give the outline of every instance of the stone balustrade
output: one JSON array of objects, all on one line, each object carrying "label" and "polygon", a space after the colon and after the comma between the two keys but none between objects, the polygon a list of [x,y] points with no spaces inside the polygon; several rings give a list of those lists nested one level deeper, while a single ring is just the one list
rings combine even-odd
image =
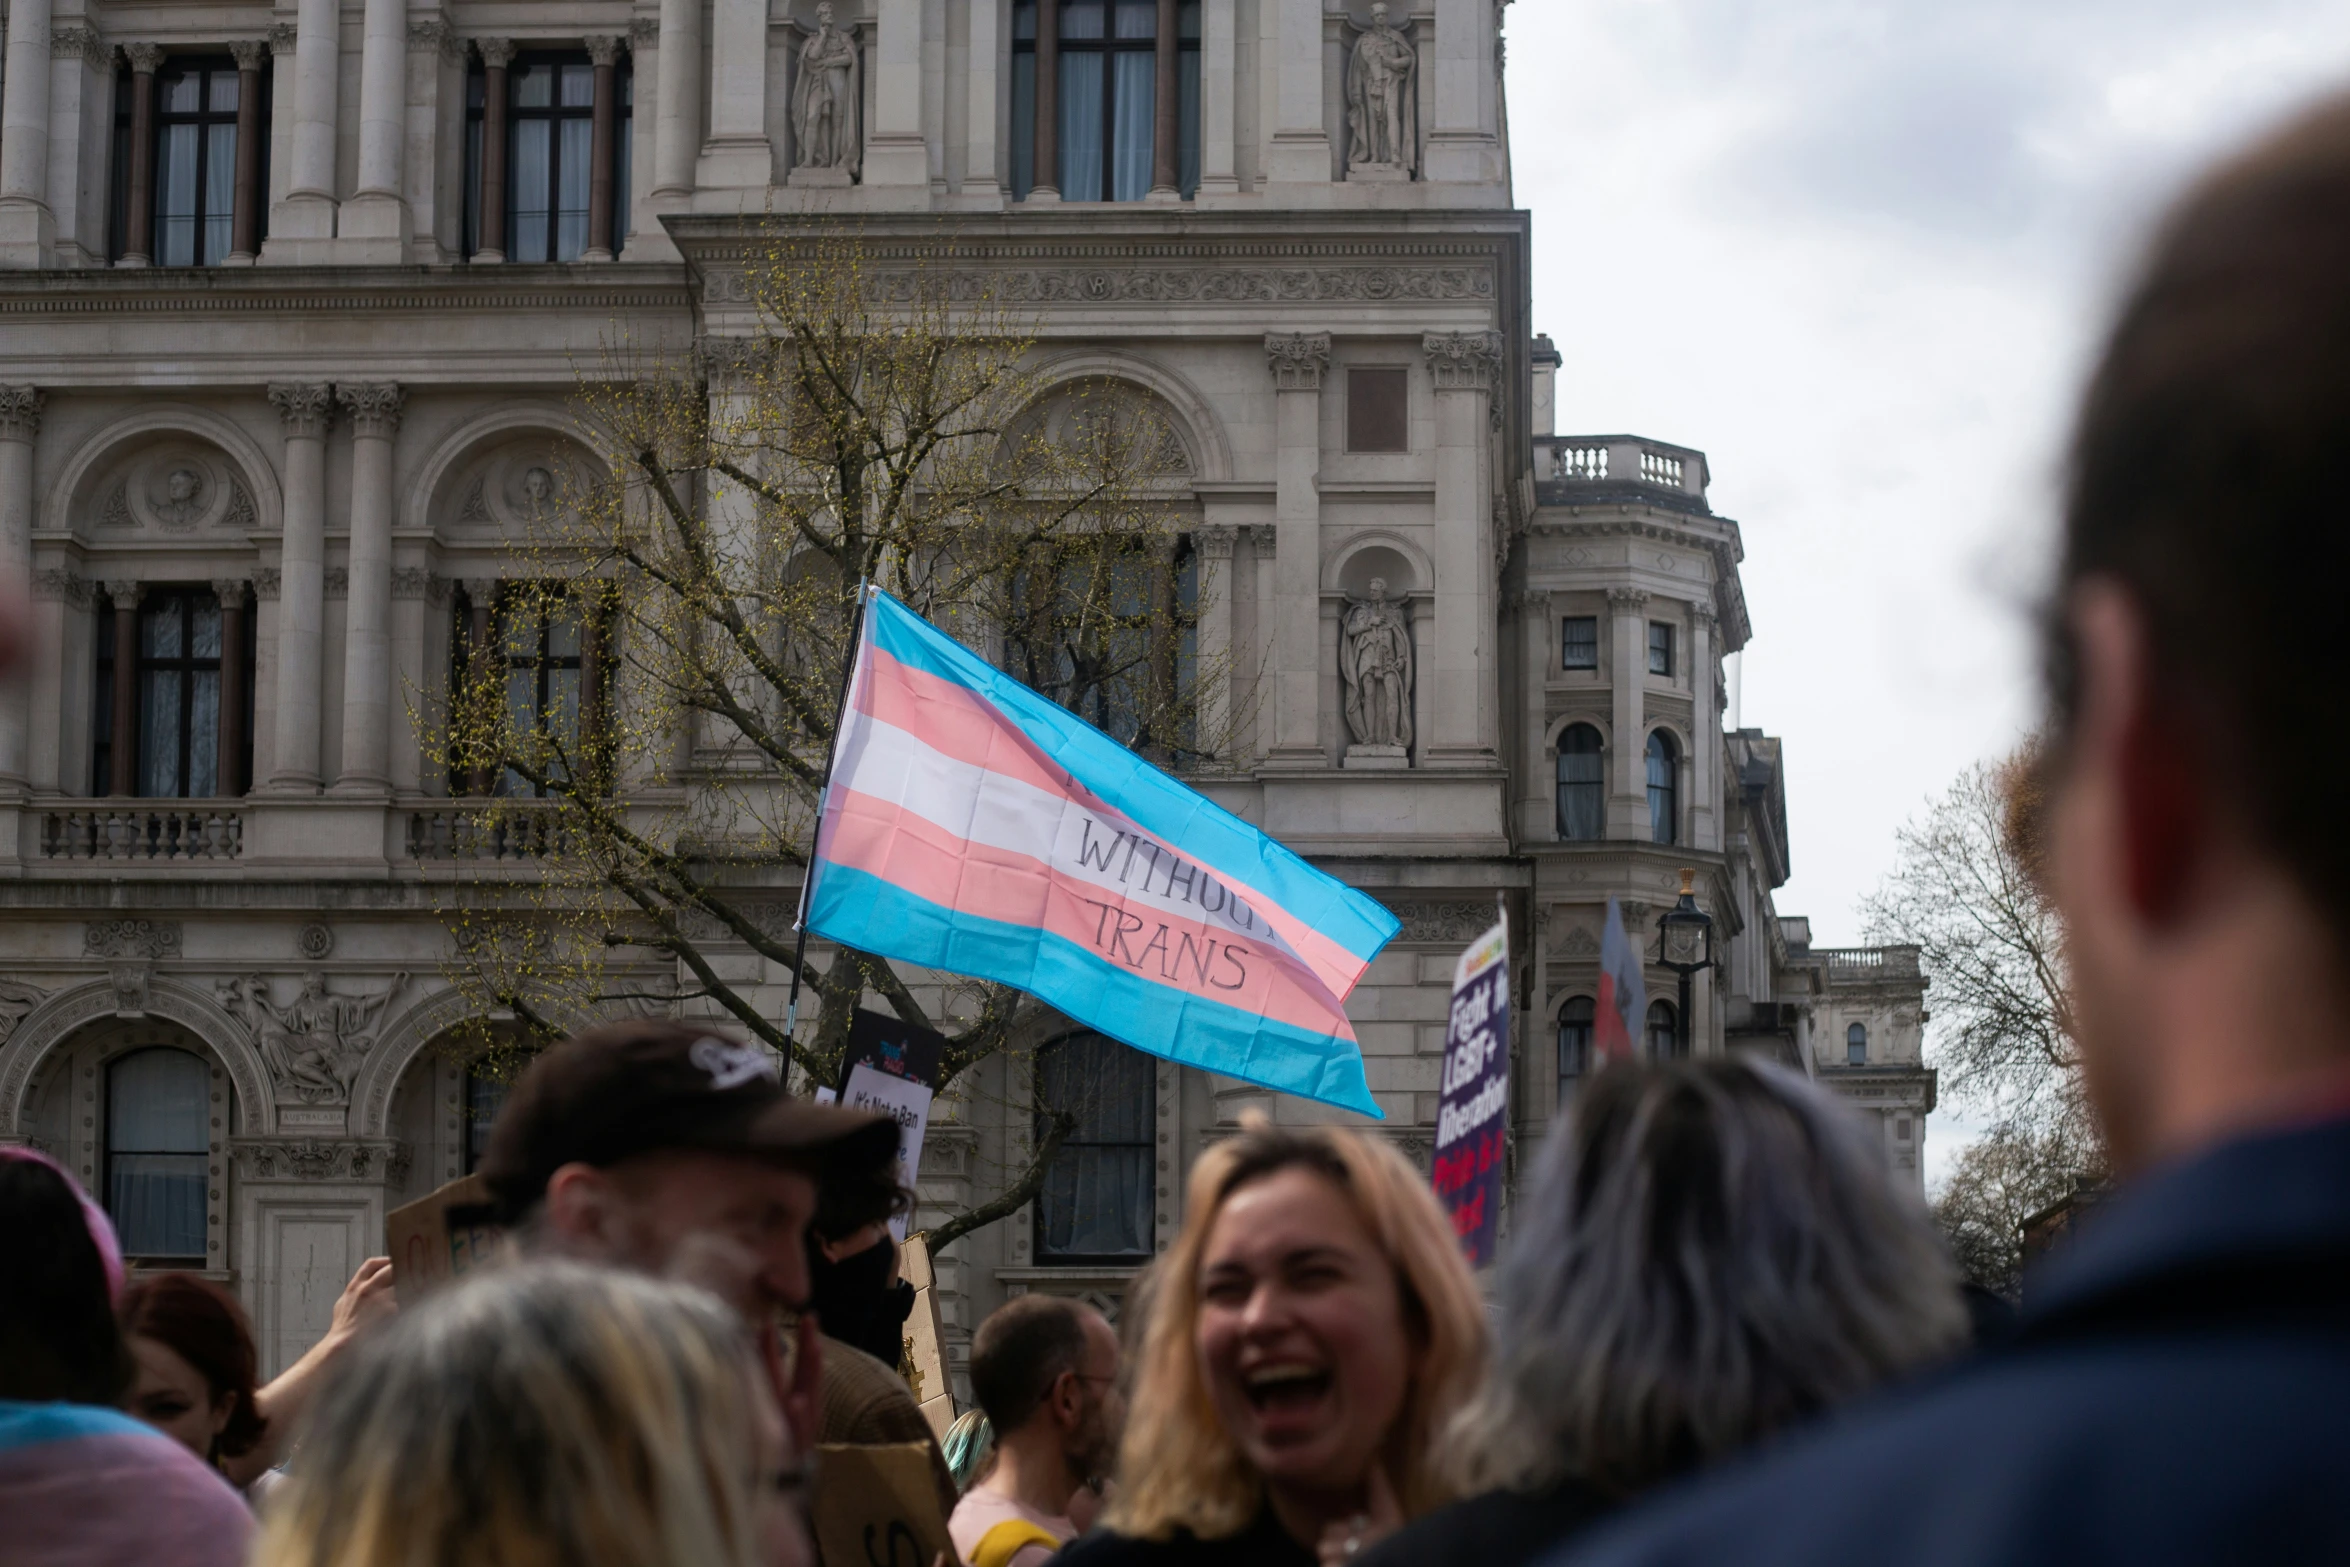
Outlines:
[{"label": "stone balustrade", "polygon": [[444,806],[409,809],[405,839],[409,857],[419,861],[530,862],[562,849],[567,834],[556,814],[532,805],[502,804],[491,807]]},{"label": "stone balustrade", "polygon": [[239,809],[210,802],[112,801],[41,812],[40,853],[43,859],[77,861],[225,861],[240,858],[243,845],[243,819]]}]

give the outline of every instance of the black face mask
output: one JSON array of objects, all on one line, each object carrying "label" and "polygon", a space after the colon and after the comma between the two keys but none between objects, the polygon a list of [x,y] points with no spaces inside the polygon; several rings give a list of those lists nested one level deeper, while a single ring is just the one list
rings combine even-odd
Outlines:
[{"label": "black face mask", "polygon": [[885,1283],[895,1261],[895,1246],[886,1239],[838,1262],[825,1260],[812,1235],[810,1240],[811,1308],[817,1313],[824,1334],[873,1355],[895,1370],[903,1356],[903,1327],[913,1308],[915,1291],[907,1282]]}]

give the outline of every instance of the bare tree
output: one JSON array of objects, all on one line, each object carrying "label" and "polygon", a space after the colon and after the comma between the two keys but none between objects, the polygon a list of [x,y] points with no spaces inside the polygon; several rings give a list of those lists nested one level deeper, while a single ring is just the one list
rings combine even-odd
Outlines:
[{"label": "bare tree", "polygon": [[[519,548],[521,570],[478,615],[445,705],[423,716],[429,752],[447,758],[456,854],[528,861],[527,875],[459,881],[444,900],[459,956],[452,973],[484,1005],[550,1037],[587,1009],[715,1010],[794,1064],[809,1082],[838,1087],[851,1014],[869,998],[950,1038],[941,1071],[951,1085],[990,1056],[1033,1049],[1056,1015],[1006,985],[912,979],[876,955],[843,947],[800,966],[790,925],[837,718],[859,582],[870,581],[1156,761],[1180,768],[1223,738],[1198,734],[1201,688],[1230,679],[1191,652],[1199,612],[1180,518],[1184,450],[1155,403],[1115,383],[1047,381],[1026,323],[940,269],[875,270],[855,238],[771,240],[745,273],[759,331],[710,343],[691,364],[609,362],[580,385],[577,416],[600,448],[601,472],[566,466]],[[931,1231],[934,1247],[1017,1209],[1037,1192],[1075,1107],[1018,1101],[1038,1129],[1029,1165],[998,1198]],[[762,985],[796,971],[812,1002],[794,1038]]]},{"label": "bare tree", "polygon": [[2103,1167],[2099,1152],[2062,1124],[2044,1128],[2005,1127],[1974,1143],[1960,1155],[1936,1199],[1933,1210],[1964,1277],[2011,1300],[2017,1295],[2025,1259],[2023,1222],[2075,1190],[2078,1183]]}]

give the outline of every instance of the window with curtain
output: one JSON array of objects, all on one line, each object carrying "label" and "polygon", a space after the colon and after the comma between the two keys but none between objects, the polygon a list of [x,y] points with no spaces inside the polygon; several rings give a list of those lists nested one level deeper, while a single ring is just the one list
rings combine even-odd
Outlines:
[{"label": "window with curtain", "polygon": [[1669,1061],[1679,1058],[1680,1049],[1675,1008],[1668,1002],[1658,1001],[1651,1004],[1647,1018],[1647,1046],[1650,1059],[1657,1061]]},{"label": "window with curtain", "polygon": [[1671,845],[1677,843],[1678,800],[1677,747],[1669,733],[1661,729],[1651,733],[1646,747],[1646,782],[1653,842],[1660,845]]},{"label": "window with curtain", "polygon": [[[583,616],[573,600],[527,589],[506,595],[496,612],[494,633],[503,661],[507,719],[514,733],[544,732],[575,749],[578,741],[583,671]],[[532,784],[509,771],[498,781],[497,792],[505,796],[539,792]]]},{"label": "window with curtain", "polygon": [[[1157,0],[1061,0],[1058,35],[1057,188],[1065,201],[1132,201],[1146,197],[1154,174]],[[1034,164],[1038,7],[1034,0],[1015,0],[1013,19],[1011,178],[1014,200],[1026,199],[1038,181]],[[1201,11],[1199,0],[1181,0],[1177,7],[1177,189],[1187,199],[1196,193],[1200,175]]]},{"label": "window with curtain", "polygon": [[1048,1171],[1034,1210],[1038,1262],[1123,1262],[1149,1257],[1155,1241],[1152,1168],[1155,1121],[1155,1073],[1151,1057],[1099,1034],[1087,1032],[1057,1040],[1040,1051],[1036,1066],[1040,1103],[1073,1115],[1076,1121]]},{"label": "window with curtain", "polygon": [[[233,249],[233,209],[240,80],[234,60],[226,57],[174,57],[156,72],[152,190],[152,261],[161,267],[219,264]],[[117,72],[109,218],[109,257],[120,260],[127,244],[133,77],[127,68]]]},{"label": "window with curtain", "polygon": [[1651,622],[1648,627],[1648,667],[1651,674],[1669,677],[1674,673],[1674,627],[1668,623]]},{"label": "window with curtain", "polygon": [[1574,997],[1565,1002],[1558,1013],[1558,1072],[1561,1097],[1589,1068],[1595,1028],[1596,1005],[1591,997]]},{"label": "window with curtain", "polygon": [[[136,796],[148,798],[210,798],[220,790],[219,745],[223,622],[218,599],[207,590],[153,590],[144,595],[138,609],[138,662],[134,681],[138,742]],[[93,757],[93,794],[104,795],[113,791],[114,610],[110,605],[99,610]]]},{"label": "window with curtain", "polygon": [[[507,257],[516,262],[574,261],[599,242],[589,232],[594,131],[594,66],[584,53],[518,55],[507,71]],[[599,241],[617,256],[628,234],[633,127],[633,68],[625,54],[615,65],[612,233]],[[480,205],[487,76],[478,61],[468,70],[462,244],[467,256],[480,249]]]},{"label": "window with curtain", "polygon": [[206,1255],[208,1069],[203,1059],[185,1050],[159,1047],[139,1050],[118,1058],[108,1067],[105,1157],[107,1207],[126,1257],[201,1265]]},{"label": "window with curtain", "polygon": [[1557,831],[1564,841],[1593,841],[1604,834],[1604,767],[1602,739],[1595,726],[1573,723],[1560,734],[1557,755]]},{"label": "window with curtain", "polygon": [[1865,1066],[1868,1059],[1868,1038],[1866,1026],[1856,1021],[1847,1028],[1847,1065]]},{"label": "window with curtain", "polygon": [[1562,668],[1569,670],[1596,670],[1598,666],[1598,622],[1595,616],[1564,617],[1562,624]]}]

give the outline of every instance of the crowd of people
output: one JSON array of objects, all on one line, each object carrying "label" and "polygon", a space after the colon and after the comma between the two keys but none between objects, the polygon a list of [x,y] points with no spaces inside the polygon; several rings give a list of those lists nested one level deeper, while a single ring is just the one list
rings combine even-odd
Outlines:
[{"label": "crowd of people", "polygon": [[235,1298],[196,1277],[128,1277],[104,1212],[39,1152],[0,1147],[0,1563],[405,1567],[550,1563],[804,1567],[831,1454],[862,1446],[924,1449],[951,1555],[977,1567],[1407,1567],[1414,1563],[2289,1562],[2350,1559],[2350,1075],[2350,840],[2332,796],[2350,654],[2326,601],[2350,538],[2336,469],[2350,449],[2350,100],[2326,106],[2207,177],[2160,232],[2127,297],[2081,412],[2047,642],[2052,708],[2037,856],[2062,914],[2086,1083],[2123,1186],[2032,1281],[2014,1319],[1987,1339],[1921,1204],[1837,1102],[1797,1074],[1747,1058],[1609,1063],[1589,1078],[1526,1170],[1490,1290],[1471,1274],[1426,1180],[1378,1133],[1250,1119],[1193,1161],[1179,1234],[1128,1286],[1115,1327],[1088,1304],[1036,1293],[1009,1300],[972,1334],[968,1410],[938,1443],[896,1364],[912,1294],[900,1274],[895,1123],[788,1094],[765,1054],[691,1022],[612,1025],[554,1046],[519,1077],[481,1164],[512,1258],[459,1283],[397,1303],[385,1263],[360,1269],[319,1346],[266,1385]]}]

